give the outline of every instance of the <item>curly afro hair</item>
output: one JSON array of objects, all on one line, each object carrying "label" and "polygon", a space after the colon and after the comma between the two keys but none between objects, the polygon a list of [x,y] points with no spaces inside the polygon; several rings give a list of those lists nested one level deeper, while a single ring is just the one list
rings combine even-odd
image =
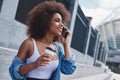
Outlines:
[{"label": "curly afro hair", "polygon": [[28,37],[38,39],[42,39],[45,35],[50,26],[50,22],[52,18],[55,13],[58,13],[62,16],[63,24],[66,24],[67,22],[70,18],[70,14],[62,3],[54,1],[55,0],[48,0],[50,1],[46,1],[42,2],[33,8],[28,14],[28,18],[26,23],[27,25],[27,33]]}]

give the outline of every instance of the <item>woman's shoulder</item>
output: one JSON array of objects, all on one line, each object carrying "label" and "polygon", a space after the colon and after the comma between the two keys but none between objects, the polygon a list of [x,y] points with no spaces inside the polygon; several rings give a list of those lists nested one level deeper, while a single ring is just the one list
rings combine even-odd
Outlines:
[{"label": "woman's shoulder", "polygon": [[21,45],[28,46],[32,46],[33,45],[32,38],[27,38],[29,39],[25,39],[22,43]]},{"label": "woman's shoulder", "polygon": [[18,51],[17,57],[18,56],[23,60],[21,61],[25,61],[25,59],[29,54],[33,48],[33,46],[32,39],[31,38],[25,39],[22,43]]},{"label": "woman's shoulder", "polygon": [[22,43],[19,49],[19,51],[25,51],[23,50],[27,51],[25,50],[31,50],[33,47],[33,43],[31,38],[27,38],[29,39],[25,39]]}]

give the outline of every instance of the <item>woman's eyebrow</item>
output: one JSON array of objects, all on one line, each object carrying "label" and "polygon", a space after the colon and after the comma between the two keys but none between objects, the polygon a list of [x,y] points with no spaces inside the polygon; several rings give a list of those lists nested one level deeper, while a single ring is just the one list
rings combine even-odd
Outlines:
[{"label": "woman's eyebrow", "polygon": [[59,17],[55,17],[55,19],[61,19]]},{"label": "woman's eyebrow", "polygon": [[57,19],[62,20],[61,18],[57,17],[53,19]]}]

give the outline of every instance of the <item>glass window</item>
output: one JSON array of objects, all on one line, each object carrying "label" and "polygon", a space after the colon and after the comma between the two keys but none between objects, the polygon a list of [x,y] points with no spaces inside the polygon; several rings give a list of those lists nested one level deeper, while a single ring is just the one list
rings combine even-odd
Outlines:
[{"label": "glass window", "polygon": [[[43,0],[28,0],[30,1],[26,0],[19,0],[18,8],[17,11],[15,19],[20,22],[24,24],[26,21],[28,12],[35,6],[41,2],[45,1]],[[56,0],[62,2],[64,5],[65,3],[65,5],[67,8],[68,10],[69,8],[70,3],[68,3],[69,1],[60,0]]]},{"label": "glass window", "polygon": [[84,53],[84,47],[87,37],[86,39],[87,29],[86,30],[87,26],[86,28],[78,17],[77,15],[76,18],[73,34],[72,39],[71,47],[83,53]]},{"label": "glass window", "polygon": [[0,13],[1,11],[3,0],[0,0]]},{"label": "glass window", "polygon": [[18,8],[17,11],[15,19],[20,22],[24,24],[26,21],[28,12],[36,5],[41,2],[45,0],[28,0],[30,1],[26,0],[19,0]]}]

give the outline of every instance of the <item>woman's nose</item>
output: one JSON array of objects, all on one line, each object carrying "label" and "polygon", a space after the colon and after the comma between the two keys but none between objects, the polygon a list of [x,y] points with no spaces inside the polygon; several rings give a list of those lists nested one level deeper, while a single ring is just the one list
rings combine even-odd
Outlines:
[{"label": "woman's nose", "polygon": [[60,26],[63,27],[64,26],[63,22],[60,22]]}]

